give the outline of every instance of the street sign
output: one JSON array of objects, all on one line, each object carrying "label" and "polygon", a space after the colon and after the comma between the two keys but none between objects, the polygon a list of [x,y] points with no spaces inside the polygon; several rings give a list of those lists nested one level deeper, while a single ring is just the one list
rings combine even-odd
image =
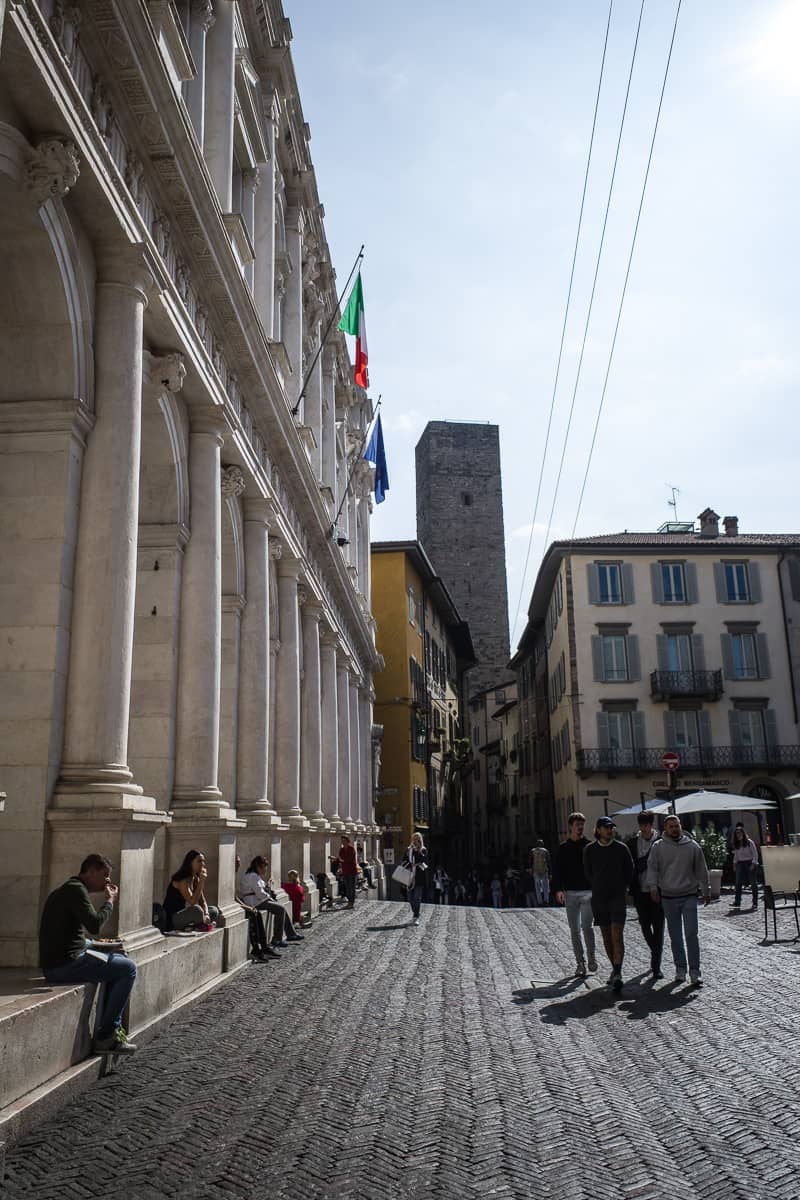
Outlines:
[{"label": "street sign", "polygon": [[383,852],[383,856],[385,864],[390,866],[394,865],[394,849],[385,848]]},{"label": "street sign", "polygon": [[661,762],[663,768],[668,771],[677,771],[679,767],[679,759],[677,754],[673,752],[666,752],[662,755]]}]

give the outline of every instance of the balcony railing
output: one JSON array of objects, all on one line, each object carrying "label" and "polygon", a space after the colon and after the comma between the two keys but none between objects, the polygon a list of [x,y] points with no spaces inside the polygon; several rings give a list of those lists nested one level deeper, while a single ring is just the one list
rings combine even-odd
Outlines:
[{"label": "balcony railing", "polygon": [[723,692],[722,670],[682,671],[669,671],[655,670],[650,675],[651,694],[655,700],[664,700],[676,697],[686,697],[712,699],[719,699]]},{"label": "balcony railing", "polygon": [[[795,768],[800,766],[800,745],[769,745],[739,746],[729,746],[680,748],[676,750],[682,771],[686,769],[715,771],[721,768],[746,769],[754,768],[765,769]],[[605,772],[610,773],[663,771],[661,759],[668,748],[586,749],[577,751],[577,769],[580,773]]]}]

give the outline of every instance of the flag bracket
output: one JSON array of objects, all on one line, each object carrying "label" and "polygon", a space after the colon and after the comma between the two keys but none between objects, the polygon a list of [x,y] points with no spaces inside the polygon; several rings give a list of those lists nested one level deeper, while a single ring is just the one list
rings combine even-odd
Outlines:
[{"label": "flag bracket", "polygon": [[296,402],[292,409],[292,416],[296,417],[308,386],[312,374],[321,354],[332,326],[340,311],[343,298],[364,256],[364,244],[362,244],[351,271],[339,297],[325,330],[316,353],[309,367]]},{"label": "flag bracket", "polygon": [[381,392],[376,403],[373,421],[367,427],[357,454],[354,457],[353,464],[348,475],[347,481],[343,496],[336,513],[329,535],[340,546],[349,545],[350,539],[337,534],[338,522],[348,495],[355,470],[361,458],[368,439],[368,435],[381,406]]}]

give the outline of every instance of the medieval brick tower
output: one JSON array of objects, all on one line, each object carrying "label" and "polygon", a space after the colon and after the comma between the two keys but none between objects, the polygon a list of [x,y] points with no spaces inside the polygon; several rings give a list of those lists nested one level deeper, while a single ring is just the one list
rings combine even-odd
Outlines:
[{"label": "medieval brick tower", "polygon": [[415,449],[416,476],[417,536],[452,596],[461,615],[468,621],[477,660],[477,666],[468,673],[468,690],[471,695],[508,678],[509,628],[501,475],[498,426],[486,423],[434,421],[428,423]]}]

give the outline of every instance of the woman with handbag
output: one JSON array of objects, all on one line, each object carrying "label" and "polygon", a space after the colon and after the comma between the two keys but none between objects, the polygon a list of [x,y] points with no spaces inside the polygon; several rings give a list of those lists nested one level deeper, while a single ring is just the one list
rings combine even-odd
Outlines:
[{"label": "woman with handbag", "polygon": [[424,885],[424,873],[427,868],[427,852],[420,834],[415,832],[412,837],[411,843],[407,849],[402,863],[412,874],[407,886],[407,895],[412,911],[414,927],[418,926]]}]

